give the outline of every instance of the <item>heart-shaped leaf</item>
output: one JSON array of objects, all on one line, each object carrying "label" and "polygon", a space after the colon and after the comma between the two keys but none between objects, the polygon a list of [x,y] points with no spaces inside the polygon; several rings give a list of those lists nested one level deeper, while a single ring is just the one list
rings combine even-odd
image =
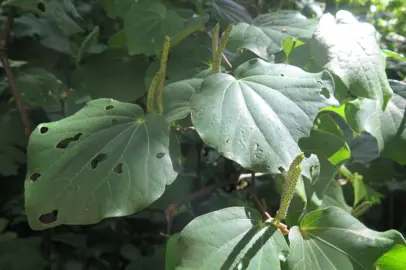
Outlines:
[{"label": "heart-shaped leaf", "polygon": [[326,106],[339,104],[334,98],[333,79],[328,72],[310,74],[296,67],[283,64],[271,64],[259,59],[254,59],[238,67],[235,72],[235,77],[227,74],[214,74],[204,80],[200,92],[193,95],[191,99],[191,114],[194,125],[201,138],[209,145],[213,147],[226,157],[235,161],[245,168],[261,171],[270,171],[279,173],[278,168],[282,167],[287,170],[291,162],[301,151],[297,144],[298,140],[309,135],[314,120],[320,109]]},{"label": "heart-shaped leaf", "polygon": [[172,36],[176,36],[177,33],[184,29],[185,20],[177,14],[175,10],[169,9],[159,1],[153,0],[143,1],[133,2],[130,9],[126,14],[124,21],[124,27],[128,48],[131,55],[139,54],[154,55],[160,50],[164,35]]},{"label": "heart-shaped leaf", "polygon": [[281,269],[280,264],[280,257],[286,256],[288,249],[287,243],[282,234],[277,228],[267,222],[263,222],[261,216],[256,210],[242,207],[230,207],[200,216],[188,224],[179,235],[177,246],[181,261],[180,266],[176,269],[208,269]]},{"label": "heart-shaped leaf", "polygon": [[41,229],[62,224],[95,224],[104,218],[128,215],[143,209],[155,201],[163,194],[166,185],[171,184],[176,177],[169,152],[169,126],[163,117],[153,114],[144,114],[141,108],[137,105],[106,99],[98,99],[90,102],[81,110],[75,114],[57,122],[42,124],[37,127],[31,136],[28,148],[28,172],[25,184],[25,205],[29,224],[34,229]]},{"label": "heart-shaped leaf", "polygon": [[259,56],[270,61],[272,59],[272,55],[282,50],[282,41],[289,37],[293,37],[303,41],[310,40],[317,25],[317,20],[308,19],[296,11],[281,11],[260,15],[254,19],[251,25],[244,22],[237,24],[233,29],[230,35],[227,47],[230,50],[234,52],[241,49],[247,49]]},{"label": "heart-shaped leaf", "polygon": [[236,2],[232,0],[214,0],[211,2],[212,8],[212,12],[214,16],[223,24],[236,24],[242,22],[251,23],[252,19],[246,8]]},{"label": "heart-shaped leaf", "polygon": [[345,112],[347,122],[358,132],[365,131],[369,133],[375,137],[378,143],[379,150],[381,151],[381,156],[390,158],[401,164],[406,164],[406,157],[403,150],[406,149],[406,130],[405,126],[406,120],[406,83],[392,80],[390,80],[390,84],[394,92],[393,96],[386,108],[386,111],[382,112],[378,101],[367,99],[359,99],[351,103],[346,105]]},{"label": "heart-shaped leaf", "polygon": [[169,84],[170,85],[165,86],[163,94],[164,114],[168,122],[179,120],[185,118],[189,115],[190,111],[190,103],[189,101],[192,95],[199,91],[202,83],[204,79],[197,78],[185,80]]},{"label": "heart-shaped leaf", "polygon": [[287,261],[288,269],[313,269],[317,270],[336,269],[353,269],[355,270],[374,269],[374,264],[377,259],[397,244],[404,244],[405,241],[399,232],[392,230],[384,232],[377,232],[369,229],[347,212],[337,207],[329,207],[323,210],[316,210],[306,215],[301,222],[300,227],[295,226],[290,230],[289,237],[291,248]]},{"label": "heart-shaped leaf", "polygon": [[381,107],[384,110],[390,99],[392,94],[385,71],[385,58],[382,54],[375,38],[375,30],[370,24],[358,22],[354,16],[348,11],[342,10],[336,13],[336,17],[330,14],[323,15],[313,37],[311,44],[312,53],[317,64],[325,68],[338,76],[347,88],[357,96],[378,100]]}]

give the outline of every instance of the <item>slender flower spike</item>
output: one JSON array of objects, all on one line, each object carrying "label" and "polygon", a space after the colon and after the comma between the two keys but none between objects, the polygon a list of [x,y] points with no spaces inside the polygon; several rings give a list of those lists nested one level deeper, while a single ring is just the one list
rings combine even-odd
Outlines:
[{"label": "slender flower spike", "polygon": [[280,207],[276,214],[276,215],[272,222],[275,226],[279,227],[281,221],[286,218],[289,207],[294,194],[295,188],[300,177],[302,169],[301,169],[300,165],[304,158],[304,153],[300,153],[293,161],[290,166],[288,172],[284,176],[285,179],[281,198]]}]

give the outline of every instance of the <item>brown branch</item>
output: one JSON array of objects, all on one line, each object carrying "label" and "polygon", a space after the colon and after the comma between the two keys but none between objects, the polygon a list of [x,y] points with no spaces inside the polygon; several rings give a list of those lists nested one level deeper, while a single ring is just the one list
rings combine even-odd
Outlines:
[{"label": "brown branch", "polygon": [[9,11],[4,29],[0,36],[0,61],[2,62],[4,70],[8,79],[8,83],[11,90],[14,98],[17,105],[18,110],[25,129],[25,134],[27,141],[31,132],[31,126],[27,111],[23,103],[19,92],[17,88],[15,80],[14,75],[10,66],[7,53],[7,45],[11,30],[14,20],[14,11],[12,7]]}]

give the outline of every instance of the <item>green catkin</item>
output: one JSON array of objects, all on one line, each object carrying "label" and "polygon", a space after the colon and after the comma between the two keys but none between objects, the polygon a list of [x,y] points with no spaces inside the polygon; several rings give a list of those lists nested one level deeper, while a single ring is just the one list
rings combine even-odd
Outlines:
[{"label": "green catkin", "polygon": [[166,70],[169,51],[170,45],[170,40],[168,36],[165,36],[164,41],[162,55],[161,53],[160,68],[157,82],[156,91],[156,103],[158,110],[158,112],[161,116],[163,113],[163,101],[162,103],[163,95],[163,91],[166,74]]},{"label": "green catkin", "polygon": [[216,60],[218,48],[218,40],[220,27],[219,23],[217,23],[214,29],[212,36],[212,68],[213,72],[219,72],[219,67],[217,67],[217,60]]},{"label": "green catkin", "polygon": [[154,77],[152,81],[148,90],[147,101],[147,113],[151,113],[154,112],[154,100],[155,92],[159,75],[159,70]]},{"label": "green catkin", "polygon": [[223,53],[224,50],[227,44],[229,36],[232,30],[233,26],[233,25],[229,24],[224,33],[219,46],[216,53],[216,60],[218,61],[217,65],[218,69],[218,72],[220,72],[221,61]]},{"label": "green catkin", "polygon": [[272,223],[279,227],[281,221],[286,218],[289,207],[294,194],[295,188],[300,177],[302,171],[300,165],[304,158],[304,153],[300,153],[293,161],[290,166],[288,171],[285,176],[285,179],[282,192],[280,206]]}]

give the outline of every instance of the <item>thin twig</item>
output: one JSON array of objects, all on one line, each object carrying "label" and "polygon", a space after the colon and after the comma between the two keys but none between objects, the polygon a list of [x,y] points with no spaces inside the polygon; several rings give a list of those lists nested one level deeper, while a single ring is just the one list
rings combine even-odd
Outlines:
[{"label": "thin twig", "polygon": [[191,202],[197,199],[218,189],[231,184],[236,184],[237,180],[234,178],[227,182],[225,182],[217,183],[210,186],[205,187],[201,189],[196,192],[191,194],[174,204],[170,204],[166,209],[165,212],[166,222],[167,220],[166,236],[170,236],[171,229],[172,225],[172,221],[177,212],[177,208],[182,205],[188,202]]},{"label": "thin twig", "polygon": [[203,147],[203,143],[200,143],[200,142],[196,144],[196,164],[196,186],[199,190],[202,186],[201,175],[201,154]]},{"label": "thin twig", "polygon": [[14,20],[14,11],[12,7],[9,11],[4,29],[0,36],[0,61],[2,62],[6,75],[8,79],[8,83],[11,90],[19,112],[22,121],[24,126],[26,139],[28,140],[31,132],[31,124],[28,115],[28,113],[22,101],[21,96],[17,88],[15,80],[14,75],[10,66],[7,53],[7,45],[10,34]]},{"label": "thin twig", "polygon": [[[260,201],[256,195],[255,190],[255,177],[256,177],[254,172],[252,172],[251,175],[250,187],[249,190],[251,198],[252,198],[260,211],[263,217],[270,222],[272,222],[273,218],[270,215],[266,210],[266,208]],[[278,227],[280,230],[284,235],[288,235],[289,233],[289,229],[288,231],[287,225],[283,224],[284,223],[279,223],[279,227]]]}]

